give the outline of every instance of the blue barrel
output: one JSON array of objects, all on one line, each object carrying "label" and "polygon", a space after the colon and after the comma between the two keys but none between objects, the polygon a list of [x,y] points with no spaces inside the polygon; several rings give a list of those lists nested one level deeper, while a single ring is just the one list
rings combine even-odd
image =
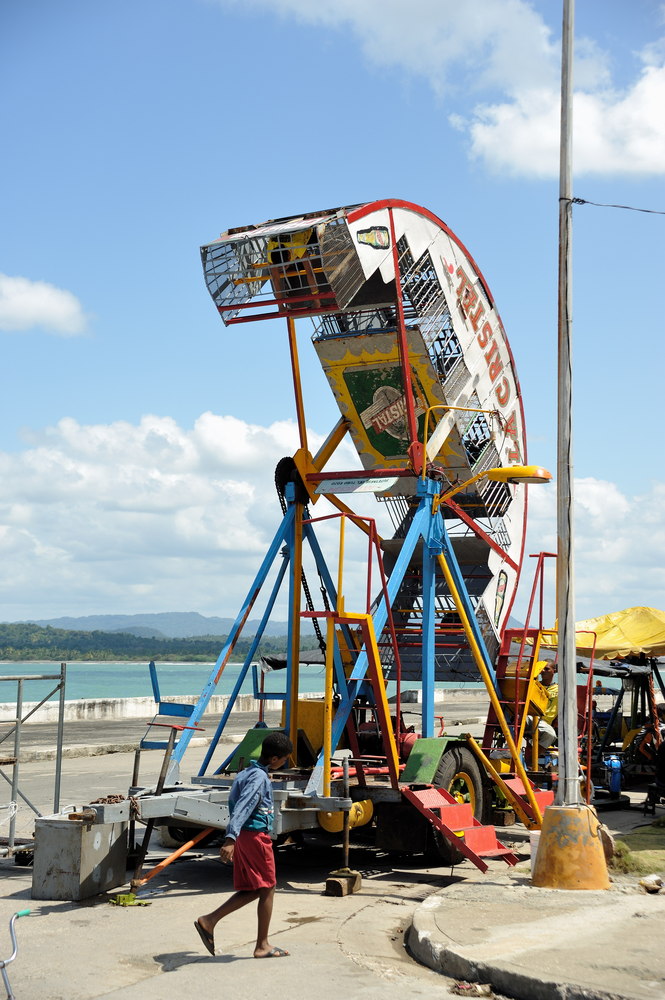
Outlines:
[{"label": "blue barrel", "polygon": [[605,759],[605,763],[607,770],[608,785],[610,793],[618,795],[621,789],[621,762],[617,756],[611,756]]}]

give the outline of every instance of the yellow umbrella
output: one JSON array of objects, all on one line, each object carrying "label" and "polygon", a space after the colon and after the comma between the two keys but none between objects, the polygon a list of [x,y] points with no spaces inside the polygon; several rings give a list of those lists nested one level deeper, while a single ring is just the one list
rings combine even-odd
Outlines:
[{"label": "yellow umbrella", "polygon": [[[578,622],[575,627],[576,635],[576,649],[579,655],[591,655],[593,647],[594,633],[596,638],[595,657],[603,659],[610,659],[643,653],[653,657],[665,655],[665,612],[649,607],[635,607]],[[556,647],[558,637],[555,631],[544,637],[541,645],[549,647]]]}]

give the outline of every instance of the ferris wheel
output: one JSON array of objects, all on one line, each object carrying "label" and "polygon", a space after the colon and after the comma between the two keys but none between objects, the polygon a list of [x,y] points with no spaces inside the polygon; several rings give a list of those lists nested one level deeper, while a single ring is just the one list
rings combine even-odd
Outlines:
[{"label": "ferris wheel", "polygon": [[[354,493],[372,491],[389,512],[395,534],[380,541],[389,574],[395,566],[418,504],[418,483],[427,478],[439,481],[440,507],[485,645],[493,659],[510,615],[523,557],[527,502],[526,486],[486,475],[493,470],[525,465],[526,441],[520,389],[509,345],[489,287],[470,253],[450,228],[427,209],[400,200],[384,200],[293,216],[229,230],[201,248],[206,284],[224,323],[232,327],[252,320],[287,319],[302,448],[293,458],[308,499],[314,501],[322,494],[343,510]],[[319,461],[308,452],[295,333],[296,320],[309,317],[314,326],[312,342],[341,414]],[[437,633],[435,679],[474,679],[475,672],[449,587],[440,575],[435,580]],[[418,676],[421,670],[422,580],[413,564],[403,576],[394,602],[402,677]],[[362,468],[326,473],[325,462],[348,433]],[[389,680],[394,657],[383,655],[383,668]]]}]

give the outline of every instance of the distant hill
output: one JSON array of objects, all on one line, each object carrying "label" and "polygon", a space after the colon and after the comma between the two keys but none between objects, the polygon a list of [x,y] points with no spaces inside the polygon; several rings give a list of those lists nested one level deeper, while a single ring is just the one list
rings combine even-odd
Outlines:
[{"label": "distant hill", "polygon": [[[214,662],[219,654],[222,641],[220,636],[169,638],[144,637],[121,631],[106,632],[102,631],[66,630],[29,623],[0,624],[0,661],[52,660],[107,661],[169,660],[175,662]],[[284,655],[287,639],[275,636],[261,639],[256,655]],[[240,660],[254,647],[254,638],[250,636],[238,640],[234,650]]]},{"label": "distant hill", "polygon": [[[129,626],[129,627],[117,629],[110,629],[108,634],[116,634],[116,633],[132,635],[141,638],[163,639],[168,638],[164,633],[153,628],[141,626]],[[80,629],[77,631],[89,631]]]},{"label": "distant hill", "polygon": [[[228,635],[234,623],[234,618],[207,617],[195,612],[172,612],[170,613],[152,613],[128,615],[92,615],[80,617],[64,617],[45,620],[31,619],[27,622],[44,627],[87,632],[97,631],[112,632],[122,632],[148,638],[188,638],[214,635],[219,636]],[[263,633],[267,636],[286,636],[288,628],[287,622],[271,622]],[[243,635],[254,635],[261,619],[249,619],[243,631]],[[303,622],[301,628],[303,634],[312,630]],[[26,624],[25,620],[17,624]]]}]

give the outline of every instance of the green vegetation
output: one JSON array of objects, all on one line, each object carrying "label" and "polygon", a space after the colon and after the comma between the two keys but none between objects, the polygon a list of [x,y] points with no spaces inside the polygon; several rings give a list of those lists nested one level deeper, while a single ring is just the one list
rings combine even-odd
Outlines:
[{"label": "green vegetation", "polygon": [[[228,636],[201,636],[194,638],[148,638],[129,633],[93,631],[73,631],[24,623],[12,624],[0,624],[0,660],[13,661],[44,660],[78,660],[101,661],[165,660],[177,662],[199,661],[206,662],[215,661]],[[286,651],[286,637],[275,637],[262,640],[256,655],[280,654]],[[234,651],[235,659],[242,659],[251,647],[252,637],[239,639]]]},{"label": "green vegetation", "polygon": [[661,820],[657,820],[650,824],[638,827],[615,842],[615,854],[611,861],[610,866],[614,871],[639,875],[665,872],[665,827]]},{"label": "green vegetation", "polygon": [[631,851],[626,843],[618,839],[615,843],[615,852],[610,862],[610,868],[616,872],[624,874],[646,874],[650,869]]}]

